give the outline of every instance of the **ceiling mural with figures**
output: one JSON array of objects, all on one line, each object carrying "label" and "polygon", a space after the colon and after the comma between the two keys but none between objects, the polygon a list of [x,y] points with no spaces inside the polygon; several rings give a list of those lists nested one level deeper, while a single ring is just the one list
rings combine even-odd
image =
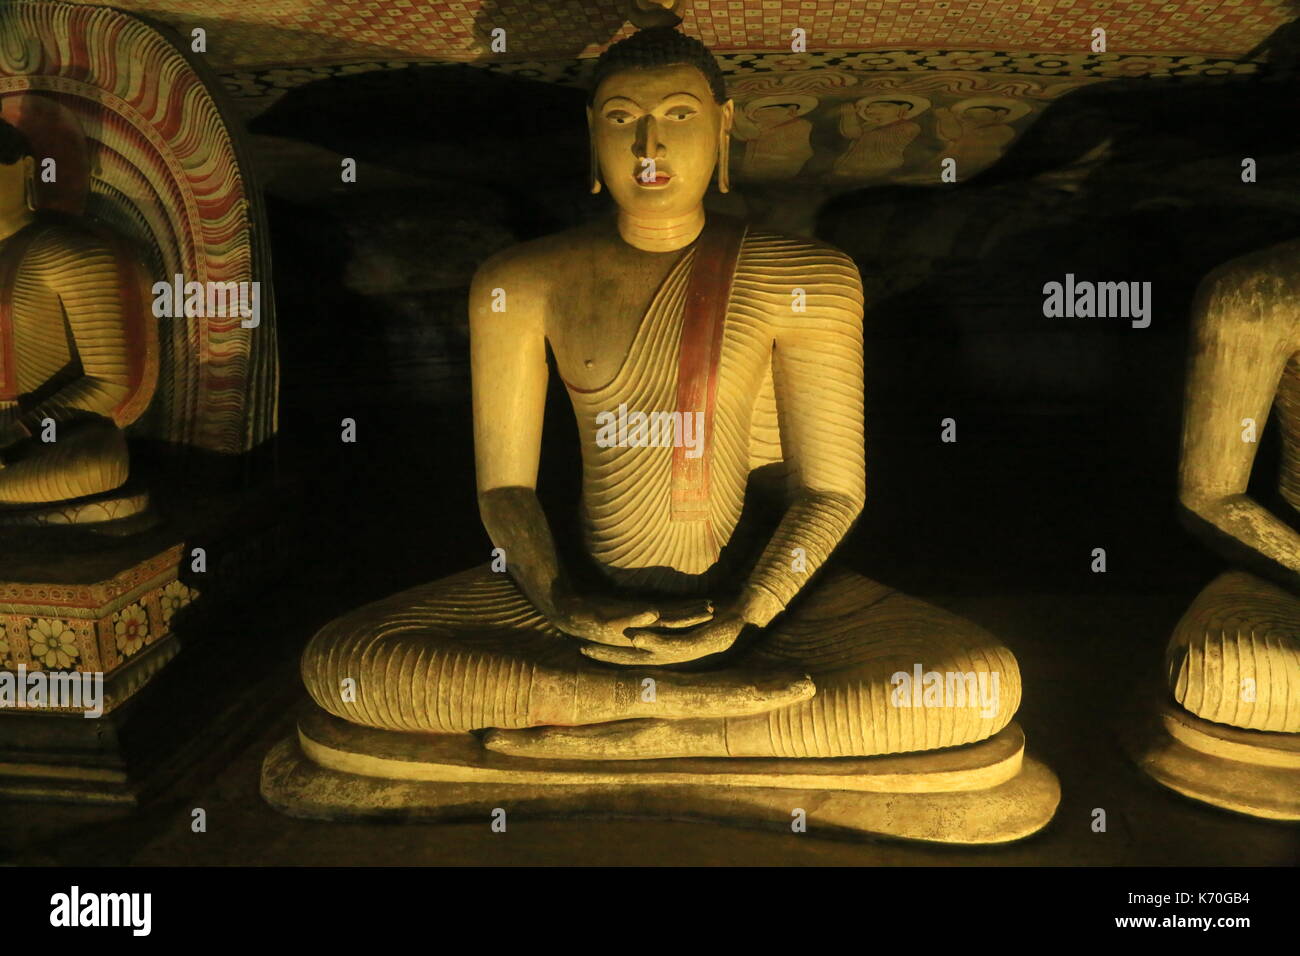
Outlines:
[{"label": "ceiling mural with figures", "polygon": [[[1208,54],[1231,57],[1244,55],[1297,15],[1294,0],[844,0],[695,0],[685,14],[683,28],[719,53],[789,51],[794,27],[805,29],[809,51],[904,50],[1080,53],[1090,51],[1094,27],[1106,29],[1109,49],[1116,53]],[[546,60],[593,56],[632,29],[625,22],[625,0],[462,0],[443,4],[418,0],[257,0],[114,0],[113,7],[149,16],[185,32],[199,26],[208,31],[210,63],[219,70],[414,58],[441,60]],[[492,30],[505,29],[506,51],[490,50]]]},{"label": "ceiling mural with figures", "polygon": [[737,109],[732,162],[739,181],[784,180],[863,184],[876,181],[936,183],[941,159],[952,158],[963,179],[992,165],[1010,144],[1053,99],[1098,79],[1008,76],[1004,74],[950,73],[855,74],[847,71],[821,70],[742,77],[729,84]]},{"label": "ceiling mural with figures", "polygon": [[[737,105],[732,169],[739,182],[783,180],[831,185],[937,182],[939,160],[952,158],[963,179],[993,165],[1053,101],[1082,86],[1125,78],[1212,78],[1254,73],[1266,59],[1267,40],[1300,11],[1300,0],[704,0],[696,0],[686,7],[683,29],[713,48]],[[628,0],[463,0],[446,4],[411,0],[261,0],[116,0],[115,5],[168,24],[184,34],[204,29],[207,57],[247,119],[266,110],[289,90],[321,80],[442,63],[465,63],[519,77],[585,87],[596,55],[634,28],[626,22]],[[796,27],[806,32],[806,50],[792,51],[790,39]],[[1093,30],[1105,29],[1105,49],[1095,49]]]},{"label": "ceiling mural with figures", "polygon": [[[1149,77],[1185,78],[1196,77],[1222,77],[1256,72],[1258,65],[1250,59],[1214,55],[1091,53],[1045,54],[1018,54],[989,51],[909,51],[883,50],[859,53],[811,51],[800,53],[715,53],[724,75],[737,78],[751,75],[830,69],[859,73],[876,73],[949,71],[1106,79]],[[323,79],[382,70],[402,69],[439,61],[418,58],[402,60],[379,60],[341,64],[225,70],[220,76],[234,97],[247,102],[244,107],[253,113],[289,89]],[[594,59],[573,59],[476,62],[475,66],[530,79],[586,87]]]}]

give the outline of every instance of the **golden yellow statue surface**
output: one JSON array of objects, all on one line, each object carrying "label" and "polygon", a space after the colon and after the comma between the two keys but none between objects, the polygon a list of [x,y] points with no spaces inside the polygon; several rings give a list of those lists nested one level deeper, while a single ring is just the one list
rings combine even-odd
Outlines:
[{"label": "golden yellow statue surface", "polygon": [[144,326],[138,273],[124,248],[111,238],[69,220],[36,213],[33,192],[35,159],[20,132],[0,119],[0,505],[15,514],[14,506],[49,505],[113,492],[128,481],[129,461],[123,427],[136,420],[148,405],[156,379],[156,357]]},{"label": "golden yellow statue surface", "polygon": [[[900,821],[897,798],[839,812],[844,826],[934,840],[990,842],[1024,836],[1050,820],[1058,794],[1050,771],[1023,757],[1023,738],[1010,722],[1021,698],[1017,660],[998,640],[966,621],[844,569],[825,566],[865,503],[862,288],[854,262],[824,242],[757,231],[705,212],[703,199],[715,171],[724,190],[732,109],[716,65],[703,45],[670,28],[645,29],[602,56],[589,109],[595,190],[606,189],[617,204],[617,217],[506,250],[480,267],[470,295],[474,423],[480,512],[497,552],[495,563],[393,596],[334,621],[315,636],[302,657],[303,678],[316,705],[350,725],[411,734],[407,743],[365,732],[357,738],[318,714],[301,725],[302,747],[315,762],[331,770],[421,780],[512,780],[546,803],[539,774],[597,788],[664,783],[645,768],[679,767],[684,782],[729,782],[748,773],[759,815],[784,805],[781,786],[808,787],[808,774],[842,774],[836,792],[902,789],[928,803],[915,827]],[[581,438],[583,561],[564,565],[535,491],[542,441],[549,349],[568,392]],[[295,773],[273,752],[263,792],[291,812],[316,813],[268,778]],[[909,763],[925,756],[836,763],[803,758],[864,758],[944,749],[935,765]]]},{"label": "golden yellow statue surface", "polygon": [[1191,362],[1186,395],[1180,478],[1180,501],[1200,522],[1210,543],[1231,558],[1265,566],[1277,583],[1240,569],[1220,575],[1198,596],[1175,629],[1166,654],[1168,689],[1174,702],[1162,713],[1163,731],[1140,757],[1156,778],[1183,793],[1242,813],[1282,819],[1300,819],[1300,596],[1300,532],[1294,529],[1296,514],[1278,515],[1247,493],[1259,439],[1273,407],[1281,433],[1280,495],[1286,510],[1300,509],[1300,322],[1295,304],[1300,293],[1300,241],[1292,241],[1226,263],[1203,281],[1195,308]]}]

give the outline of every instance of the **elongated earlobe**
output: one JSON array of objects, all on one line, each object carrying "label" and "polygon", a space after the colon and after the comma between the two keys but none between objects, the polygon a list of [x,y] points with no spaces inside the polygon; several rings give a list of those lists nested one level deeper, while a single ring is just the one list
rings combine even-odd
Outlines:
[{"label": "elongated earlobe", "polygon": [[598,194],[601,190],[600,170],[594,132],[592,125],[593,119],[593,114],[590,106],[586,109],[589,133],[589,161],[590,165],[589,176],[589,186],[591,194]]},{"label": "elongated earlobe", "polygon": [[37,212],[37,201],[34,170],[30,167],[24,181],[25,204],[30,212]]},{"label": "elongated earlobe", "polygon": [[731,129],[734,116],[734,104],[729,99],[723,107],[720,128],[717,162],[717,185],[720,193],[728,193],[730,189],[730,180],[729,169],[731,145]]},{"label": "elongated earlobe", "polygon": [[600,178],[599,161],[594,138],[590,138],[590,166],[589,179],[590,193],[597,194],[602,190],[602,184]]}]

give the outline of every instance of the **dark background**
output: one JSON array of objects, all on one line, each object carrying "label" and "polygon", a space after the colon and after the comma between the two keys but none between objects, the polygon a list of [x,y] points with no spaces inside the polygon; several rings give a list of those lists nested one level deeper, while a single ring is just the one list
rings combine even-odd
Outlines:
[{"label": "dark background", "polygon": [[[1057,102],[992,170],[965,183],[927,187],[880,187],[835,195],[804,187],[735,190],[756,211],[801,202],[816,234],[854,256],[867,288],[868,505],[843,555],[860,570],[916,593],[1195,593],[1220,563],[1180,526],[1176,479],[1190,302],[1202,275],[1227,259],[1300,235],[1300,131],[1295,84],[1244,79],[1222,82],[1148,79],[1087,87]],[[584,93],[456,65],[333,79],[294,91],[252,124],[253,133],[311,144],[359,160],[361,179],[306,198],[272,198],[270,212],[282,346],[284,464],[311,476],[336,544],[328,551],[357,597],[483,561],[490,548],[475,513],[467,369],[466,294],[474,268],[495,250],[606,213],[609,199],[587,194]],[[1079,279],[1152,282],[1152,326],[1136,330],[1124,319],[1043,318],[1042,286],[1070,272]],[[542,487],[558,517],[576,494],[578,474],[571,415],[553,388]],[[1255,482],[1269,495],[1277,464],[1271,430],[1264,439]],[[342,446],[337,422],[357,418],[361,443]],[[940,443],[940,420],[956,419],[958,443]],[[1241,182],[1242,158],[1258,161],[1258,182]],[[1107,573],[1089,570],[1096,547],[1107,549]],[[377,536],[385,546],[346,545],[357,536]]]}]

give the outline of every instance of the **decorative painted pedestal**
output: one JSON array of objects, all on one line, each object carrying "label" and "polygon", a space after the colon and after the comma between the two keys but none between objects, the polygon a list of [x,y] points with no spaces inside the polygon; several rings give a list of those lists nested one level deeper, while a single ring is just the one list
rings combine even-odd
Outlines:
[{"label": "decorative painted pedestal", "polygon": [[[34,560],[29,568],[0,572],[0,794],[12,797],[64,798],[94,802],[134,802],[126,758],[118,743],[127,703],[178,653],[179,645],[172,626],[178,612],[197,598],[197,591],[178,580],[184,545],[176,543],[161,547],[128,547],[62,559],[49,568]],[[58,693],[78,683],[77,693]]]}]

